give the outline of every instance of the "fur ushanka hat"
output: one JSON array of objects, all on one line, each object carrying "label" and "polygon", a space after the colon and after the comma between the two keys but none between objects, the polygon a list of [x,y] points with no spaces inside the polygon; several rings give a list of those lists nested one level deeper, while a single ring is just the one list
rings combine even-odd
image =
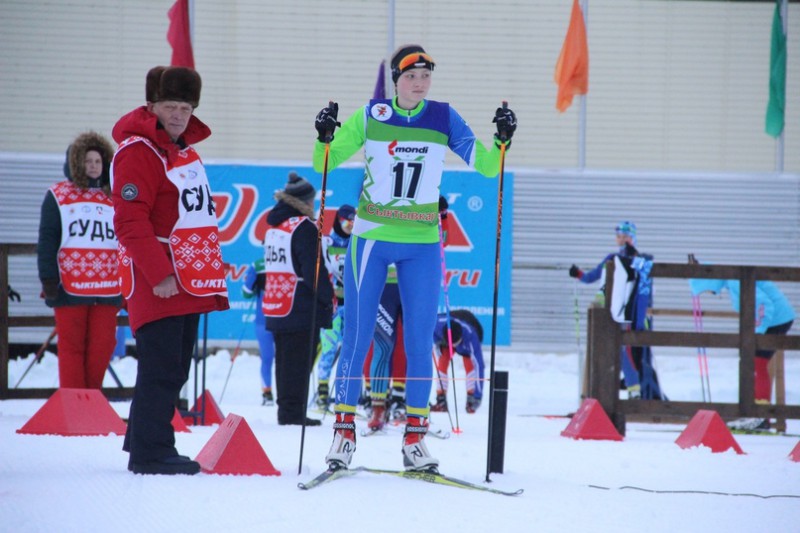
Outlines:
[{"label": "fur ushanka hat", "polygon": [[153,68],[147,73],[146,82],[146,101],[152,103],[167,100],[177,101],[189,103],[194,108],[198,108],[202,83],[200,76],[195,70],[185,67],[170,67],[158,66]]}]

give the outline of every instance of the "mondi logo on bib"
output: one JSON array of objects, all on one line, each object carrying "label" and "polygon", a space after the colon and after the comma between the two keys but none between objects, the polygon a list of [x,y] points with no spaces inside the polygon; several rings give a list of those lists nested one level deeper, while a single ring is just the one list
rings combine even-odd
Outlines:
[{"label": "mondi logo on bib", "polygon": [[394,156],[397,154],[427,154],[428,150],[428,146],[417,147],[419,146],[409,146],[399,145],[398,141],[394,139],[388,146],[388,151],[389,155]]}]

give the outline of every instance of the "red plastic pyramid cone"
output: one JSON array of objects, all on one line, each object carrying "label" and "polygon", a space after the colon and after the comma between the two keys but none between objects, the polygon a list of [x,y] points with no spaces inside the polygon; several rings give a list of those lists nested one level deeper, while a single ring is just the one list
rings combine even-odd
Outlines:
[{"label": "red plastic pyramid cone", "polygon": [[561,432],[561,436],[577,439],[594,440],[609,440],[620,441],[624,439],[617,430],[597,400],[592,398],[589,398],[584,400],[580,407],[573,417],[565,430]]},{"label": "red plastic pyramid cone", "polygon": [[88,436],[113,434],[122,435],[126,433],[126,424],[114,410],[100,390],[96,389],[83,389],[59,388],[17,433],[24,434],[49,434],[67,436]]},{"label": "red plastic pyramid cone", "polygon": [[195,459],[201,466],[202,472],[214,474],[267,475],[281,475],[279,471],[275,469],[244,418],[234,414],[229,414]]},{"label": "red plastic pyramid cone", "polygon": [[[186,415],[183,419],[187,425],[207,425],[219,424],[224,420],[224,415],[213,397],[209,391],[205,389],[205,392],[199,396],[191,410],[193,413],[197,413],[196,417]],[[205,396],[205,413],[204,420],[199,414],[203,407],[203,399]]]},{"label": "red plastic pyramid cone", "polygon": [[790,460],[794,461],[795,462],[800,462],[800,440],[797,445],[792,450],[789,455]]},{"label": "red plastic pyramid cone", "polygon": [[171,423],[175,432],[187,432],[191,433],[190,429],[187,426],[183,419],[180,415],[180,413],[176,407]]},{"label": "red plastic pyramid cone", "polygon": [[682,433],[675,441],[680,447],[685,449],[702,445],[710,448],[713,453],[724,452],[733,447],[737,454],[745,454],[717,412],[712,410],[698,410]]}]

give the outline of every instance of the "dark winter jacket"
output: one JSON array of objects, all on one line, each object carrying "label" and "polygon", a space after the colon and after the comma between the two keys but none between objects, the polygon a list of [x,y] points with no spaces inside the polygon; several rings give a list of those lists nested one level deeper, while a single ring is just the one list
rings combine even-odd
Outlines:
[{"label": "dark winter jacket", "polygon": [[[57,202],[52,192],[48,190],[42,204],[37,249],[37,261],[39,277],[42,283],[46,306],[53,307],[101,304],[121,306],[122,302],[121,296],[113,297],[86,297],[67,294],[60,282],[59,266],[57,260],[62,238],[61,215]],[[109,166],[114,153],[112,144],[101,135],[93,132],[88,132],[78,136],[68,149],[64,166],[65,177],[81,190],[102,188],[106,194],[110,194],[109,181]],[[86,154],[90,149],[99,151],[103,161],[103,173],[98,179],[91,179],[86,175],[84,161]]]},{"label": "dark winter jacket", "polygon": [[[311,219],[307,219],[292,233],[291,252],[297,276],[302,279],[298,285],[291,312],[285,317],[266,317],[266,329],[276,332],[287,332],[308,330],[311,325],[314,273],[317,262],[317,226]],[[316,310],[316,328],[330,328],[332,324],[333,306],[333,288],[324,261],[319,260],[319,265]],[[305,204],[280,190],[274,197],[278,202],[268,215],[267,221],[270,226],[277,226],[292,217],[307,216],[312,214]]]}]

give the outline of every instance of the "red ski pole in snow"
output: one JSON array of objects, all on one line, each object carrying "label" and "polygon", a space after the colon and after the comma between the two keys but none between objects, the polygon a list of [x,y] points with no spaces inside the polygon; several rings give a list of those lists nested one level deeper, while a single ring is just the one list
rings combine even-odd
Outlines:
[{"label": "red ski pole in snow", "polygon": [[[711,402],[711,394],[707,354],[705,347],[697,347],[697,353],[703,401]],[[696,332],[703,333],[703,313],[701,307],[699,295],[692,295],[693,317]],[[698,260],[695,258],[694,254],[689,254],[688,260],[689,264],[699,264]]]},{"label": "red ski pole in snow", "polygon": [[[443,225],[440,213],[439,228],[440,246],[441,262],[442,278],[447,327],[448,355],[453,379],[455,379],[454,360],[454,352],[452,336],[452,324],[450,312],[447,275],[446,270]],[[453,382],[453,391],[454,407],[456,423],[454,428],[451,417],[450,423],[452,431],[457,434],[462,432],[460,427],[458,418],[457,397],[455,382]],[[439,366],[437,363],[436,368],[437,376],[439,372]],[[447,408],[448,417],[450,417],[449,407]],[[444,353],[440,355],[444,358]],[[445,365],[445,373],[447,367]],[[445,388],[439,387],[443,390]]]}]

